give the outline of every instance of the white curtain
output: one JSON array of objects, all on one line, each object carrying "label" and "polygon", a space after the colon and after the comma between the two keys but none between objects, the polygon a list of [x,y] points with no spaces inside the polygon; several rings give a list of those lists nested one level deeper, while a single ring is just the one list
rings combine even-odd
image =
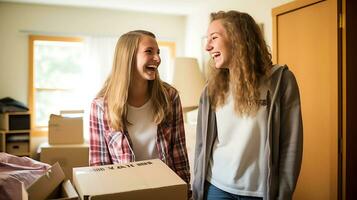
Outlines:
[{"label": "white curtain", "polygon": [[89,70],[86,70],[87,75],[88,79],[88,86],[91,85],[90,89],[94,92],[93,96],[97,93],[104,83],[107,77],[111,70],[112,66],[115,48],[116,43],[119,37],[111,37],[97,36],[95,37],[86,37],[84,40],[84,51],[85,55],[84,56],[84,66]]},{"label": "white curtain", "polygon": [[162,80],[170,84],[172,83],[173,74],[172,65],[172,61],[170,57],[170,55],[171,53],[169,48],[164,46],[160,46],[160,51],[161,63],[158,69],[160,76],[161,80]]},{"label": "white curtain", "polygon": [[90,37],[85,37],[83,42],[84,46],[83,54],[83,65],[84,69],[83,80],[79,80],[80,83],[83,84],[82,88],[84,93],[85,93],[86,105],[84,117],[84,137],[87,142],[89,139],[89,120],[90,106],[91,102],[99,91],[103,85],[105,81],[111,70],[112,66],[116,43],[119,37],[92,36]]}]

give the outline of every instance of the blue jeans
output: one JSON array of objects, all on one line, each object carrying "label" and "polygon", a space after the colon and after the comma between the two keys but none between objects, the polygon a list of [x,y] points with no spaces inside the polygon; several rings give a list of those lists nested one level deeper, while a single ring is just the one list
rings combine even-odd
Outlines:
[{"label": "blue jeans", "polygon": [[253,197],[237,195],[226,192],[216,187],[207,181],[205,181],[204,196],[204,200],[263,200],[263,198],[261,197]]}]

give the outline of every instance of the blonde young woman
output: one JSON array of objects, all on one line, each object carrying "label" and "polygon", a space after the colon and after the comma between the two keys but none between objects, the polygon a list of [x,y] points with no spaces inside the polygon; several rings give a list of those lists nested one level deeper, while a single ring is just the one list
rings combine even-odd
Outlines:
[{"label": "blonde young woman", "polygon": [[280,200],[288,200],[292,197],[300,170],[302,157],[302,123],[299,92],[297,83],[293,73],[284,66],[272,65],[271,57],[260,30],[253,18],[247,14],[235,11],[211,13],[211,21],[207,33],[208,38],[206,48],[212,57],[214,67],[211,71],[207,85],[202,94],[200,101],[197,130],[193,190],[193,196],[195,200],[208,199],[208,200],[233,199],[245,200],[249,199]]},{"label": "blonde young woman", "polygon": [[189,165],[186,147],[182,111],[179,94],[174,88],[160,80],[158,70],[160,63],[159,48],[153,33],[147,31],[140,30],[129,32],[121,36],[117,42],[112,70],[103,87],[93,101],[91,106],[90,123],[90,166],[118,163],[124,163],[149,159],[159,158],[164,162],[184,180],[188,183],[190,182]]}]

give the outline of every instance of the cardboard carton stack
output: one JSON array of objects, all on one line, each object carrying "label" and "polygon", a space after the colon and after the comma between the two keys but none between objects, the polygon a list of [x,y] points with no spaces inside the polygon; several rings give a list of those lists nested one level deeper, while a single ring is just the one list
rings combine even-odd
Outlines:
[{"label": "cardboard carton stack", "polygon": [[75,167],[83,167],[89,165],[89,148],[88,144],[84,143],[83,128],[83,118],[81,115],[82,111],[62,111],[61,115],[57,115],[51,114],[49,122],[49,137],[48,144],[44,144],[41,146],[40,161],[50,164],[54,164],[55,162],[59,162],[65,174],[66,178],[72,180],[72,169]]},{"label": "cardboard carton stack", "polygon": [[93,200],[106,199],[115,199],[136,200],[140,199],[151,200],[165,199],[176,200],[187,200],[187,184],[173,171],[164,163],[158,159],[155,159],[124,164],[109,165],[90,167],[73,168],[73,182],[81,199],[89,199]]}]

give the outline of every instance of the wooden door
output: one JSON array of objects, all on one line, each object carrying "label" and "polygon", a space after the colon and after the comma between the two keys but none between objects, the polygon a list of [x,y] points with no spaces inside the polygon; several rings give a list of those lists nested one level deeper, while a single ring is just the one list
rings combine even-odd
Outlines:
[{"label": "wooden door", "polygon": [[296,76],[300,89],[304,131],[304,143],[302,168],[294,195],[294,200],[336,200],[338,197],[338,155],[339,109],[338,105],[339,101],[338,88],[339,75],[338,64],[338,27],[337,0],[298,0],[273,9],[273,54],[274,62],[281,64],[287,64]]},{"label": "wooden door", "polygon": [[343,134],[344,142],[344,153],[343,162],[344,166],[343,181],[343,200],[352,200],[357,199],[357,133],[357,125],[356,121],[357,105],[357,89],[356,91],[357,79],[356,77],[357,73],[357,61],[356,57],[357,47],[357,11],[357,1],[343,0],[342,7],[343,7],[342,12],[344,13],[342,38],[343,38],[343,48],[342,46],[343,56],[344,93],[343,97],[344,101],[343,108],[344,110],[343,114],[344,136]]}]

